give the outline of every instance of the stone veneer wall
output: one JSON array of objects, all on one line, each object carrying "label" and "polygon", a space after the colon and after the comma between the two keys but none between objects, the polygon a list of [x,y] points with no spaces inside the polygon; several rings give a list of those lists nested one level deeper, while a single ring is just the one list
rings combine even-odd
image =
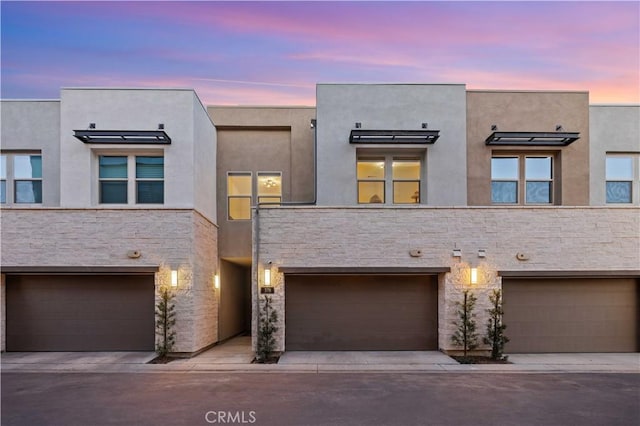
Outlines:
[{"label": "stone veneer wall", "polygon": [[[442,350],[456,350],[450,341],[456,309],[455,301],[460,300],[463,289],[469,285],[469,263],[479,268],[479,283],[473,287],[478,298],[476,310],[479,330],[483,334],[489,293],[503,284],[497,271],[512,270],[531,271],[638,270],[640,263],[640,208],[627,207],[391,207],[387,208],[351,207],[336,208],[314,207],[262,208],[254,227],[253,306],[257,303],[257,288],[265,264],[272,261],[273,302],[281,314],[276,349],[284,351],[284,297],[286,284],[277,267],[451,267],[451,272],[439,276],[439,345]],[[409,255],[411,249],[421,249],[424,256],[416,258]],[[462,250],[462,259],[451,257],[454,246]],[[516,253],[525,253],[530,259],[522,262],[516,258]],[[478,249],[486,249],[486,259],[477,258]],[[253,333],[256,337],[257,315],[254,308]]]},{"label": "stone veneer wall", "polygon": [[[217,266],[217,227],[196,211],[189,209],[74,209],[52,208],[24,209],[9,208],[2,210],[1,225],[1,253],[3,266],[111,266],[116,267],[133,266],[160,266],[155,278],[157,291],[162,285],[170,285],[170,269],[178,269],[179,283],[175,299],[177,315],[175,352],[193,352],[217,342],[217,319],[218,299],[211,280]],[[128,250],[139,250],[143,255],[137,259],[127,258]],[[3,314],[2,339],[4,351],[5,327]],[[4,284],[1,305],[4,314]]]}]

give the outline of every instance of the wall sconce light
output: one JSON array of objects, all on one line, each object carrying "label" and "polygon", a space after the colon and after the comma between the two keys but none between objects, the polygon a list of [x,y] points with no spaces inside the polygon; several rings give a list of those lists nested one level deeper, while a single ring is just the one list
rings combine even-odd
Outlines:
[{"label": "wall sconce light", "polygon": [[178,271],[176,270],[171,270],[171,286],[173,287],[177,287],[178,285]]},{"label": "wall sconce light", "polygon": [[481,258],[485,258],[486,256],[486,250],[484,249],[479,249],[478,252],[478,257]]},{"label": "wall sconce light", "polygon": [[477,284],[478,282],[478,271],[476,267],[471,267],[470,270],[470,283],[473,284]]},{"label": "wall sconce light", "polygon": [[461,249],[454,248],[452,252],[452,257],[455,257],[460,258],[462,255]]},{"label": "wall sconce light", "polygon": [[264,271],[264,286],[271,286],[271,269],[269,268],[265,268]]},{"label": "wall sconce light", "polygon": [[360,129],[362,127],[362,123],[360,122],[356,122],[355,124],[355,128]]},{"label": "wall sconce light", "polygon": [[317,120],[315,119],[311,119],[310,122],[310,128],[312,129],[316,128]]},{"label": "wall sconce light", "polygon": [[220,287],[220,283],[219,276],[220,275],[216,274],[214,276],[214,287],[215,289],[219,289]]}]

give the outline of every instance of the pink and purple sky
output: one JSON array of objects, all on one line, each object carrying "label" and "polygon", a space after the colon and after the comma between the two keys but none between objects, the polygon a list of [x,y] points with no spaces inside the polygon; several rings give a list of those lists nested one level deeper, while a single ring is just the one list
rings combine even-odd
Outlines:
[{"label": "pink and purple sky", "polygon": [[478,2],[167,2],[151,1],[129,2],[17,2],[1,1],[1,98],[59,98],[59,87],[194,87],[204,104],[237,104],[314,105],[316,82],[465,83],[469,89],[589,90],[591,103],[640,103],[640,2]]}]

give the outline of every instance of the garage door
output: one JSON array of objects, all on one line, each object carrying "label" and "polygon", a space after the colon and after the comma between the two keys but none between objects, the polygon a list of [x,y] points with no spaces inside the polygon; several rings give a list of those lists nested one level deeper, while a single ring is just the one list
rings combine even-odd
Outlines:
[{"label": "garage door", "polygon": [[504,322],[507,326],[506,334],[511,340],[506,346],[506,353],[575,352],[634,352],[638,350],[638,285],[635,279],[505,279],[503,283],[504,313]]},{"label": "garage door", "polygon": [[285,350],[437,350],[437,278],[430,276],[385,276],[319,275],[285,275]]},{"label": "garage door", "polygon": [[85,276],[81,275],[31,276],[14,276],[8,275],[6,283],[6,347],[8,351],[117,351],[154,350],[154,276]]}]

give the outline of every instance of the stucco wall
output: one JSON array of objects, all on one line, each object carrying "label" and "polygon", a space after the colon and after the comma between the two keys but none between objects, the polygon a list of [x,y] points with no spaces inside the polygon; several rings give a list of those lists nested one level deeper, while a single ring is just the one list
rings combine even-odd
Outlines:
[{"label": "stucco wall", "polygon": [[0,133],[1,139],[0,147],[3,152],[12,151],[37,150],[42,152],[43,194],[42,206],[58,206],[60,201],[60,155],[59,151],[60,129],[60,101],[51,101],[3,100],[0,104]]},{"label": "stucco wall", "polygon": [[[282,189],[283,201],[309,201],[313,200],[314,176],[313,149],[314,133],[310,126],[310,120],[315,117],[315,108],[307,107],[253,107],[209,106],[208,111],[218,130],[217,158],[218,202],[218,219],[220,226],[220,258],[233,259],[248,263],[251,257],[251,221],[228,221],[227,216],[227,171],[251,171],[255,182],[257,172],[282,172]],[[254,187],[254,200],[258,189]]]},{"label": "stucco wall", "polygon": [[[512,91],[467,91],[467,137],[468,205],[491,205],[491,153],[510,153],[535,152],[556,155],[554,169],[557,195],[553,204],[570,205],[589,205],[589,144],[590,140],[589,121],[588,92],[534,92]],[[503,147],[487,146],[484,141],[493,132],[490,127],[495,124],[499,131],[530,132],[555,132],[557,124],[562,126],[565,132],[580,132],[580,139],[565,147]]]},{"label": "stucco wall", "polygon": [[[200,214],[191,210],[182,210],[54,209],[44,208],[40,209],[7,209],[2,212],[1,247],[2,263],[4,267],[27,266],[156,266],[160,268],[156,276],[156,287],[170,284],[170,269],[177,269],[179,274],[179,285],[176,292],[177,332],[176,352],[192,352],[217,341],[217,296],[211,281],[217,264],[217,231],[215,226]],[[143,255],[137,259],[127,258],[128,250],[139,250]]]},{"label": "stucco wall", "polygon": [[[591,166],[590,173],[590,192],[592,205],[606,205],[606,192],[605,188],[606,176],[606,153],[631,153],[640,154],[640,106],[604,105],[595,105],[589,107],[590,115],[590,133],[591,137],[590,162]],[[640,192],[636,189],[634,200],[637,205]]]},{"label": "stucco wall", "polygon": [[[98,181],[97,156],[101,154],[164,154],[165,194],[164,206],[178,208],[193,208],[195,199],[194,174],[194,93],[190,90],[87,89],[61,89],[60,153],[61,185],[61,207],[98,207]],[[171,145],[151,145],[137,144],[131,145],[85,144],[73,137],[73,130],[87,130],[90,123],[95,123],[98,130],[156,130],[161,122],[165,125],[165,131],[172,139]]]},{"label": "stucco wall", "polygon": [[[502,285],[497,271],[568,271],[601,270],[614,271],[637,270],[640,263],[640,208],[552,207],[527,208],[523,207],[485,207],[451,208],[410,207],[402,208],[304,208],[283,207],[260,210],[257,228],[260,240],[254,259],[253,286],[253,303],[257,306],[257,280],[267,262],[272,261],[273,281],[276,291],[272,298],[283,319],[285,285],[284,275],[277,272],[279,267],[450,267],[452,272],[441,275],[439,282],[439,314],[440,348],[453,349],[450,341],[455,315],[455,304],[469,280],[469,263],[479,268],[479,283],[473,286],[478,296],[478,324],[484,324],[484,313],[490,291]],[[283,323],[278,333],[278,350],[285,349]],[[423,257],[415,258],[408,254],[411,249],[422,249]],[[451,257],[454,246],[462,250],[462,259]],[[524,262],[516,259],[516,253],[525,253],[530,259]],[[486,249],[486,259],[478,258],[478,249]],[[254,309],[253,323],[255,336],[256,314]]]},{"label": "stucco wall", "polygon": [[422,199],[424,204],[439,206],[466,205],[466,95],[464,85],[376,84],[318,84],[317,89],[318,205],[331,206],[357,205],[357,191],[356,168],[357,150],[368,150],[374,154],[384,147],[361,144],[357,147],[349,142],[350,131],[355,128],[355,123],[360,122],[363,129],[386,130],[420,130],[422,123],[428,123],[428,129],[440,131],[440,137],[433,145],[404,148],[383,145],[394,154],[400,156],[407,152],[413,153],[416,148],[423,149],[420,154],[423,159],[426,173],[426,183],[423,187]]},{"label": "stucco wall", "polygon": [[217,156],[217,137],[216,130],[205,108],[201,103],[198,97],[193,92],[194,151],[193,149],[194,157],[193,161],[194,167],[194,180],[193,185],[195,189],[195,194],[194,207],[207,218],[214,223],[218,223],[216,204],[217,196],[217,182],[216,178]]}]

